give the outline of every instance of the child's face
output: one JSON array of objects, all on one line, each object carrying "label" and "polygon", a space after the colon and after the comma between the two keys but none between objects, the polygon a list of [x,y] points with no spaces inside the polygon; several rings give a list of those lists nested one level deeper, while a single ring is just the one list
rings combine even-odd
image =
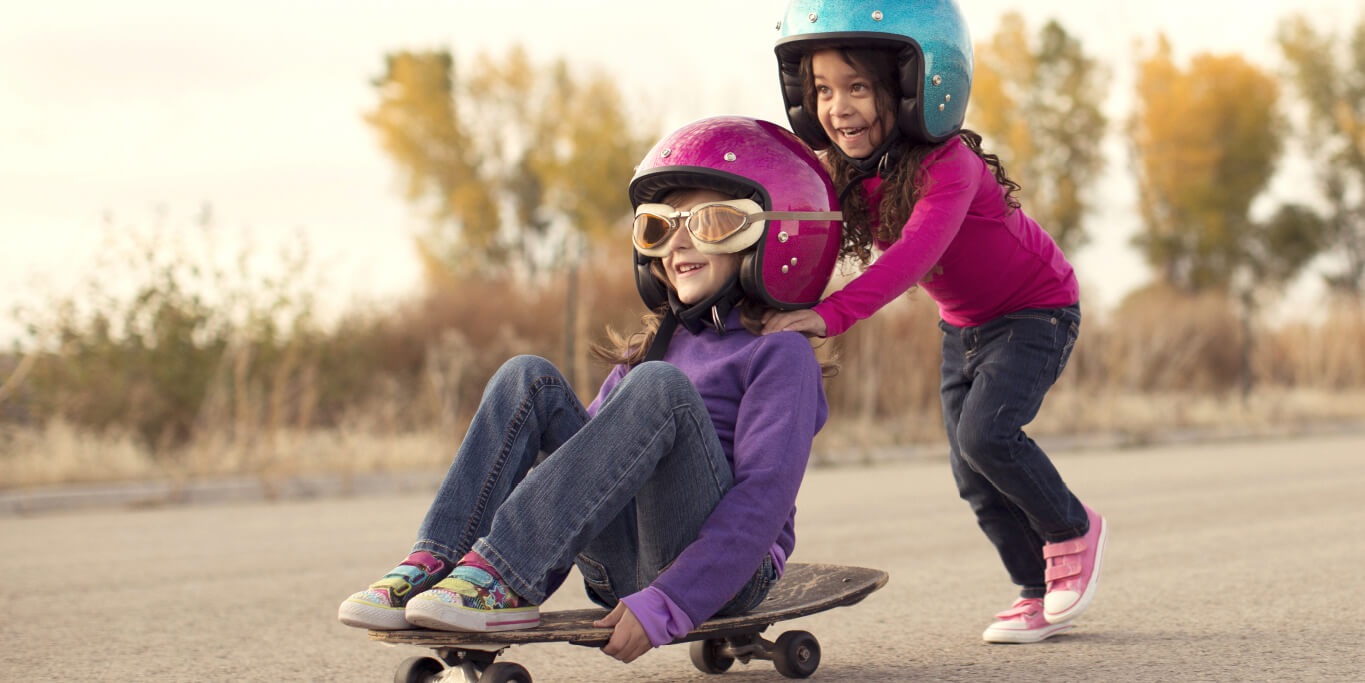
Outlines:
[{"label": "child's face", "polygon": [[[695,248],[690,232],[686,229],[676,229],[668,240],[668,252],[661,260],[666,277],[684,304],[696,304],[713,295],[739,271],[741,254],[703,254]],[[722,201],[734,198],[718,192],[706,190],[694,190],[686,193],[675,199],[674,208],[679,211],[686,211],[702,203]]]},{"label": "child's face", "polygon": [[876,106],[877,100],[871,80],[845,61],[843,55],[835,50],[822,50],[812,55],[811,64],[818,110],[818,119],[829,138],[849,157],[859,159],[868,157],[886,138],[893,123],[889,116],[883,116]]}]

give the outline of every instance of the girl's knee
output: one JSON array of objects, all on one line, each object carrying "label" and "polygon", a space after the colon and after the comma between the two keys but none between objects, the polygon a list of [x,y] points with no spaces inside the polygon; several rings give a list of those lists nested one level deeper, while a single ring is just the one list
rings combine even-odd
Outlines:
[{"label": "girl's knee", "polygon": [[631,394],[648,394],[665,396],[693,390],[690,380],[676,367],[669,363],[658,361],[647,361],[632,369],[621,382],[619,389],[623,392]]},{"label": "girl's knee", "polygon": [[532,355],[518,355],[509,359],[498,369],[493,378],[494,383],[511,381],[520,384],[536,377],[559,373],[558,369],[549,361],[541,357]]},{"label": "girl's knee", "polygon": [[1014,434],[1006,434],[991,428],[989,424],[974,423],[965,420],[959,424],[957,439],[963,458],[974,465],[985,459],[995,458],[997,454],[1009,453]]}]

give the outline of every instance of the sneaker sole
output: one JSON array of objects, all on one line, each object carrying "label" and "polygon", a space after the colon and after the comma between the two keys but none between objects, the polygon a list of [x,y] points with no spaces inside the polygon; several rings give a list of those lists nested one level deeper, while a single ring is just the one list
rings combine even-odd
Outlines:
[{"label": "sneaker sole", "polygon": [[1068,623],[1052,624],[1042,628],[1022,630],[1013,629],[1009,630],[1005,629],[995,630],[988,628],[982,635],[983,640],[988,643],[1011,644],[1021,644],[1036,643],[1073,628],[1075,624]]},{"label": "sneaker sole", "polygon": [[477,610],[449,604],[431,599],[415,599],[407,605],[405,621],[418,626],[439,630],[482,632],[496,632],[531,628],[539,625],[540,617],[538,607],[529,607],[495,610]]},{"label": "sneaker sole", "polygon": [[1100,578],[1110,525],[1108,519],[1104,519],[1100,535],[1096,545],[1095,560],[1090,579],[1087,583],[1086,588],[1077,601],[1068,609],[1055,613],[1050,613],[1044,610],[1044,619],[1052,624],[1059,624],[1073,620],[1086,610],[1093,600],[1097,591]]},{"label": "sneaker sole", "polygon": [[406,630],[413,626],[406,620],[403,608],[387,608],[363,602],[349,600],[342,603],[338,611],[338,618],[340,622],[348,626],[376,630]]}]

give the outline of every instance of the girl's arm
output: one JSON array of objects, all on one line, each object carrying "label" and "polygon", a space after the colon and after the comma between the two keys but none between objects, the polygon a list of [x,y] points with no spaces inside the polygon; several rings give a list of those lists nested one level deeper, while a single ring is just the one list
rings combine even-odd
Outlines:
[{"label": "girl's arm", "polygon": [[667,615],[661,632],[650,631],[650,640],[658,646],[672,641],[717,612],[746,584],[787,527],[809,458],[812,442],[827,414],[820,368],[809,342],[799,335],[772,335],[755,342],[737,418],[734,445],[734,484],[705,521],[697,537],[646,590],[623,599],[634,612]]},{"label": "girl's arm", "polygon": [[955,139],[925,159],[925,187],[898,239],[893,243],[860,275],[812,309],[824,322],[826,336],[833,336],[844,333],[858,320],[865,319],[924,279],[941,258],[959,231],[978,191],[982,176],[980,158]]}]

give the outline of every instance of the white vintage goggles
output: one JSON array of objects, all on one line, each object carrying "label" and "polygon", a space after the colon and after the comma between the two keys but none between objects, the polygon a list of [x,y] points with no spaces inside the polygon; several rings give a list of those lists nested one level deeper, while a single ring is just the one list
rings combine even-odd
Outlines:
[{"label": "white vintage goggles", "polygon": [[662,258],[667,255],[669,239],[680,226],[688,230],[698,251],[710,254],[737,253],[755,244],[763,233],[765,220],[841,220],[841,212],[809,212],[763,211],[758,203],[750,199],[736,199],[700,204],[687,211],[680,211],[670,205],[658,203],[641,204],[636,210],[633,227],[632,240],[637,251],[646,256]]}]

